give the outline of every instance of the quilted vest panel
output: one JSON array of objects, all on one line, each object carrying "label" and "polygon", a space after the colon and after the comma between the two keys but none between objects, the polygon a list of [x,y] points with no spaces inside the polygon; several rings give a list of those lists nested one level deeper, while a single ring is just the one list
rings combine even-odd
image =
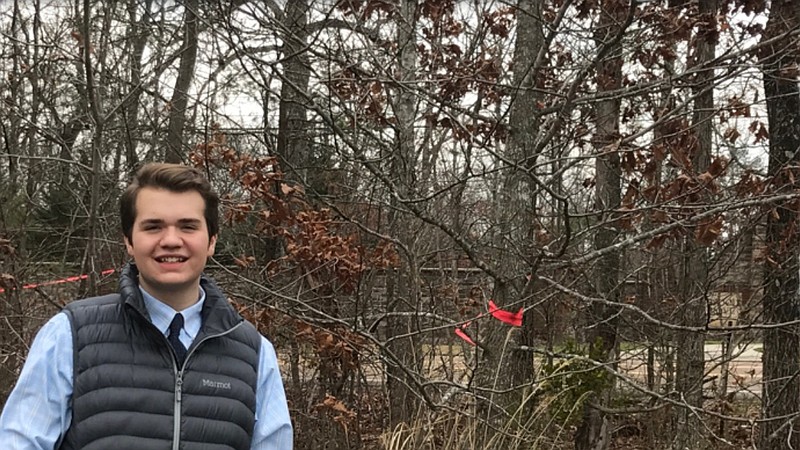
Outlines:
[{"label": "quilted vest panel", "polygon": [[[74,364],[72,424],[62,443],[61,449],[85,449],[145,450],[154,449],[218,450],[249,449],[255,420],[255,395],[260,344],[260,336],[253,326],[240,318],[224,300],[208,294],[206,301],[211,303],[214,313],[207,317],[205,304],[203,327],[190,348],[181,377],[166,338],[150,322],[136,306],[141,298],[126,301],[118,293],[71,303],[66,309],[71,321],[73,333]],[[234,315],[237,320],[222,321],[228,328],[213,327],[221,312]],[[175,417],[178,417],[180,441],[176,443],[173,438],[176,428]],[[177,403],[179,414],[174,414]],[[213,325],[206,326],[209,319]]]}]

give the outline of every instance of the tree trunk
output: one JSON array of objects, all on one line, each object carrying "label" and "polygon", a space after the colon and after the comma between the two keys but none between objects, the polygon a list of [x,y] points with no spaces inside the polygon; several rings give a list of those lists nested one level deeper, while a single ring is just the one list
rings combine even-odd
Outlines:
[{"label": "tree trunk", "polygon": [[[695,97],[692,125],[697,137],[697,147],[692,159],[694,175],[699,175],[708,169],[712,149],[714,73],[713,68],[704,68],[714,59],[717,38],[716,15],[718,8],[716,0],[701,0],[699,4],[700,24],[696,37],[695,57],[691,65],[698,68],[693,93]],[[677,337],[677,355],[676,388],[687,407],[674,409],[676,430],[672,444],[673,450],[681,450],[698,447],[702,441],[702,425],[698,416],[691,408],[701,408],[703,404],[703,380],[705,368],[704,333],[680,332]],[[707,249],[697,244],[693,236],[687,236],[683,244],[683,271],[680,275],[680,289],[682,301],[679,315],[682,325],[700,327],[707,323],[708,259]],[[704,192],[700,195],[702,204],[710,200],[708,193]]]},{"label": "tree trunk", "polygon": [[[507,163],[496,202],[498,226],[495,245],[502,252],[497,265],[501,279],[496,280],[492,296],[499,307],[516,310],[526,305],[526,283],[510,281],[519,273],[530,273],[531,267],[525,263],[534,259],[533,255],[521,255],[516,242],[524,242],[532,236],[537,222],[536,199],[536,187],[526,169],[532,170],[537,162],[536,143],[540,125],[536,109],[542,94],[536,90],[539,60],[543,57],[542,0],[519,0],[517,4],[517,30],[513,57],[514,63],[512,83],[514,90],[509,109],[509,141],[504,153]],[[492,319],[481,324],[486,331],[481,333],[486,350],[481,351],[482,358],[476,376],[478,385],[497,391],[505,391],[512,386],[520,387],[508,395],[491,394],[491,404],[515,411],[531,391],[522,387],[533,379],[533,352],[514,350],[507,340],[510,329],[506,324]],[[513,335],[515,345],[533,347],[533,310],[523,320],[523,327]],[[482,405],[483,413],[490,423],[495,415],[490,405]]]},{"label": "tree trunk", "polygon": [[[501,279],[495,281],[492,297],[499,307],[517,310],[526,305],[520,301],[525,297],[526,283],[509,281],[516,275],[530,272],[530,267],[525,263],[530,255],[520,255],[516,246],[508,244],[512,242],[524,242],[533,235],[536,223],[536,187],[525,169],[536,167],[536,140],[539,130],[538,102],[541,98],[541,92],[537,91],[538,65],[544,43],[544,34],[542,30],[542,0],[518,0],[517,5],[517,33],[514,45],[514,65],[513,80],[514,92],[509,109],[509,140],[503,157],[512,164],[506,165],[496,204],[498,228],[494,243],[501,253],[497,266]],[[500,391],[513,386],[520,386],[530,381],[533,374],[533,353],[525,351],[513,351],[507,341],[509,326],[493,319],[481,324],[486,331],[481,333],[485,349],[481,354],[482,358],[476,374],[477,383],[483,387]],[[523,319],[523,328],[513,336],[516,345],[533,346],[533,311],[529,311],[527,320]],[[526,394],[522,389],[511,396],[491,395],[492,403],[501,406],[508,406],[515,410],[519,403],[512,405],[508,402],[517,402]],[[491,408],[484,404],[483,411],[489,419],[492,415]]]},{"label": "tree trunk", "polygon": [[130,80],[130,89],[128,95],[125,99],[122,108],[124,116],[125,136],[125,159],[126,166],[129,170],[135,168],[138,164],[137,144],[141,133],[138,131],[142,77],[142,62],[144,54],[144,49],[150,32],[149,28],[151,15],[150,11],[153,0],[145,0],[143,7],[144,12],[138,20],[136,13],[139,0],[129,0],[127,7],[130,31],[132,35],[131,53],[128,59],[128,68]]},{"label": "tree trunk", "polygon": [[[542,12],[543,0],[519,0],[517,16],[517,32],[514,55],[513,84],[519,91],[510,108],[509,121],[511,132],[509,147],[512,159],[519,157],[521,166],[531,171],[536,167],[537,154],[535,150],[540,124],[537,108],[541,101],[542,95],[536,88],[541,63],[545,49]],[[524,242],[535,234],[538,214],[536,202],[538,188],[529,173],[523,182],[524,189],[514,189],[526,197],[521,199],[520,205],[529,205],[524,211],[521,230],[524,234],[519,241]],[[525,351],[513,351],[510,355],[509,374],[503,378],[508,379],[513,386],[521,386],[534,380],[533,353]],[[516,336],[516,345],[534,347],[533,310],[527,307],[521,330]],[[512,299],[514,304],[514,308],[531,306],[534,300],[530,294],[533,284],[528,282],[522,289],[517,289],[519,296]],[[528,393],[528,388],[518,392],[517,399],[522,400],[521,395]],[[529,272],[534,268],[522,268],[521,273]],[[535,255],[529,255],[529,261],[535,260]],[[518,302],[522,299],[528,299],[523,303]]]},{"label": "tree trunk", "polygon": [[[618,151],[620,106],[620,97],[611,96],[594,104],[595,123],[596,127],[593,145],[597,154],[595,168],[595,207],[598,214],[599,226],[595,236],[594,249],[605,249],[614,244],[619,234],[617,226],[613,221],[613,212],[619,208],[621,197],[621,177],[620,156]],[[617,309],[604,303],[595,303],[590,306],[588,323],[592,327],[586,339],[590,357],[604,363],[614,361],[617,348]],[[592,407],[591,402],[602,404],[607,403],[610,393],[606,390],[598,392],[584,405],[583,417],[576,431],[575,450],[601,450],[607,448],[610,437],[610,418],[600,410]],[[603,255],[596,263],[593,274],[596,296],[608,302],[617,303],[620,298],[620,274],[621,255],[618,250]],[[617,43],[610,48],[606,58],[598,61],[596,80],[599,92],[618,90],[622,80],[622,45]],[[601,6],[600,17],[594,36],[598,45],[609,42],[618,32],[626,9],[617,1],[604,1]]]},{"label": "tree trunk", "polygon": [[[770,134],[769,153],[769,173],[774,179],[773,184],[777,192],[794,192],[798,189],[796,168],[800,160],[800,93],[797,76],[786,70],[797,63],[796,56],[785,51],[798,45],[796,37],[785,36],[765,46],[762,51],[764,92],[766,96]],[[760,450],[800,448],[800,435],[797,431],[800,395],[800,350],[797,324],[764,329],[762,416],[765,421],[760,424]],[[798,215],[797,201],[776,205],[767,218],[766,242],[769,260],[774,262],[765,264],[763,318],[765,325],[796,321],[798,317],[798,303],[800,243],[797,235]],[[796,28],[799,21],[793,0],[775,0],[772,4],[763,40],[773,39]]]},{"label": "tree trunk", "polygon": [[[398,85],[394,87],[392,106],[396,119],[396,136],[395,151],[391,158],[391,171],[395,176],[397,192],[400,198],[408,198],[414,190],[416,162],[414,121],[417,103],[414,87],[417,64],[416,33],[417,0],[401,0],[396,22],[397,32],[398,55],[396,72]],[[390,364],[387,368],[387,384],[389,389],[390,421],[391,426],[410,421],[416,412],[419,403],[413,387],[415,381],[409,373],[417,373],[420,366],[415,332],[416,322],[407,315],[395,315],[388,321],[389,336],[408,336],[393,339],[387,347],[397,359],[396,364]],[[387,275],[392,278],[388,283],[393,286],[387,296],[387,313],[412,313],[418,309],[418,282],[414,252],[416,236],[412,232],[410,219],[399,210],[400,204],[397,196],[392,196],[390,218],[392,230],[402,244],[400,267]]]},{"label": "tree trunk", "polygon": [[309,153],[310,149],[305,105],[304,100],[309,85],[310,67],[306,50],[308,34],[308,0],[299,0],[286,3],[285,18],[285,26],[286,32],[283,49],[284,71],[280,95],[279,126],[277,141],[277,152],[283,171],[290,179],[308,186],[307,171],[309,164]]},{"label": "tree trunk", "polygon": [[170,104],[166,154],[164,162],[175,163],[183,162],[184,153],[183,136],[186,119],[186,111],[188,103],[188,92],[195,75],[195,66],[198,49],[198,20],[197,16],[199,0],[187,0],[185,4],[183,45],[180,50],[181,54],[179,68]]},{"label": "tree trunk", "polygon": [[[90,0],[83,0],[83,29],[84,45],[82,49],[83,63],[85,69],[87,102],[94,131],[91,146],[91,157],[92,175],[89,193],[89,202],[87,224],[87,241],[82,266],[82,272],[90,275],[81,286],[82,296],[97,296],[97,277],[101,269],[96,265],[97,253],[97,232],[99,225],[99,204],[101,185],[103,178],[101,149],[103,141],[103,134],[104,124],[101,115],[101,105],[95,80],[94,67],[92,62],[91,17],[91,9]],[[104,56],[101,50],[97,60],[101,60]]]}]

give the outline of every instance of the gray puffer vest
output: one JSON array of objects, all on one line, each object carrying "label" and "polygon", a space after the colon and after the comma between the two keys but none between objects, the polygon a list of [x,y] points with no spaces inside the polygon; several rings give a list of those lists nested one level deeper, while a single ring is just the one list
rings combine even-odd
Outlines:
[{"label": "gray puffer vest", "polygon": [[120,277],[120,293],[73,302],[65,308],[72,326],[74,358],[72,422],[60,449],[135,450],[163,449],[212,450],[250,449],[254,426],[257,373],[261,338],[257,330],[234,310],[214,283],[205,277],[200,280],[206,296],[202,312],[202,327],[189,349],[183,366],[179,367],[171,347],[162,333],[151,323],[138,286],[138,269],[130,263]]}]

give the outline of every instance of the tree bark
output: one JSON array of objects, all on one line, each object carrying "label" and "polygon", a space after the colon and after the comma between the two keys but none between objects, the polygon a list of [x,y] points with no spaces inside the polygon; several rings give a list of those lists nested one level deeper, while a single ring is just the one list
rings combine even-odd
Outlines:
[{"label": "tree bark", "polygon": [[139,125],[139,118],[142,77],[142,62],[147,39],[150,34],[150,11],[153,0],[145,0],[141,17],[137,19],[137,7],[140,2],[136,0],[129,0],[127,7],[131,39],[131,53],[128,59],[128,67],[130,82],[130,89],[128,95],[125,99],[122,108],[124,116],[125,136],[125,162],[128,169],[134,169],[138,164],[139,158],[136,151],[138,142],[140,138]]},{"label": "tree bark", "polygon": [[[519,0],[517,8],[518,23],[514,54],[513,84],[519,91],[510,108],[509,121],[511,132],[509,147],[514,159],[520,157],[520,164],[528,171],[523,180],[524,189],[515,189],[526,197],[521,199],[520,205],[529,205],[524,211],[521,243],[536,233],[538,210],[537,205],[538,187],[531,177],[537,161],[536,142],[540,127],[540,121],[537,109],[542,99],[542,94],[538,89],[539,71],[545,50],[542,8],[543,0]],[[521,330],[516,336],[516,343],[521,346],[534,347],[534,325],[532,305],[534,299],[529,294],[532,290],[533,283],[524,283],[523,287],[515,290],[520,294],[512,300],[526,300],[521,303],[515,303],[513,308],[526,307]],[[533,381],[534,369],[533,353],[525,351],[513,351],[510,356],[509,374],[503,378],[510,380],[513,386],[521,386]],[[527,267],[516,273],[529,272],[535,268]],[[518,394],[525,395],[530,390],[522,389]],[[529,255],[528,261],[535,261],[535,255]],[[511,203],[508,209],[514,209]]]},{"label": "tree bark", "polygon": [[[92,61],[91,18],[91,5],[90,0],[83,0],[83,30],[84,45],[82,49],[83,64],[85,69],[87,102],[94,131],[91,144],[91,155],[92,177],[89,192],[89,201],[87,225],[87,242],[82,265],[82,272],[89,275],[81,289],[84,296],[97,296],[97,277],[100,270],[96,263],[97,257],[97,231],[99,227],[99,210],[101,183],[103,178],[101,149],[103,141],[104,122],[101,116],[101,104],[95,80],[94,66]],[[104,56],[101,50],[97,60],[101,60]]]},{"label": "tree bark", "polygon": [[[714,69],[706,66],[714,59],[717,37],[716,15],[718,8],[716,0],[699,0],[700,23],[695,38],[696,42],[694,59],[689,65],[696,68],[697,73],[693,91],[695,98],[692,124],[697,140],[696,150],[692,158],[692,168],[695,176],[704,173],[709,166],[712,147],[714,100]],[[704,333],[682,332],[677,335],[676,349],[677,353],[676,390],[688,407],[674,409],[676,430],[672,444],[674,450],[696,448],[702,441],[702,423],[692,408],[701,408],[703,404],[703,381],[705,368]],[[699,328],[707,323],[708,261],[707,249],[697,244],[694,236],[687,236],[683,243],[683,271],[680,275],[679,280],[682,302],[679,316],[682,324]],[[707,192],[700,192],[701,204],[711,200]]]},{"label": "tree bark", "polygon": [[[768,173],[774,178],[773,184],[778,192],[792,192],[798,189],[796,168],[800,160],[800,93],[797,76],[787,69],[797,63],[796,55],[785,50],[797,48],[797,38],[785,35],[790,30],[797,29],[799,18],[793,0],[775,0],[772,4],[763,40],[778,39],[763,48],[763,81],[767,104],[770,136]],[[800,411],[800,343],[797,336],[800,328],[795,324],[764,330],[762,417],[765,421],[760,424],[760,450],[800,448],[797,415]],[[795,321],[799,318],[797,305],[798,301],[800,244],[796,230],[798,225],[798,202],[778,204],[767,218],[766,241],[770,262],[765,267],[763,318],[765,324],[777,324]]]},{"label": "tree bark", "polygon": [[280,94],[279,127],[277,142],[277,152],[283,170],[290,179],[308,186],[307,172],[309,164],[310,148],[306,113],[305,98],[309,86],[310,68],[306,50],[308,35],[308,0],[299,0],[286,3],[284,27],[286,31],[283,49],[284,72]]},{"label": "tree bark", "polygon": [[[540,124],[538,109],[542,96],[537,88],[544,43],[542,0],[518,0],[517,5],[517,30],[514,46],[512,84],[514,91],[509,109],[509,140],[503,155],[506,161],[504,174],[496,202],[498,227],[495,245],[501,252],[497,266],[502,279],[496,280],[492,295],[499,307],[516,310],[521,307],[530,306],[534,299],[525,293],[531,291],[531,285],[524,280],[512,281],[516,274],[531,272],[530,262],[536,259],[534,255],[521,255],[516,243],[527,241],[535,232],[538,214],[536,206],[537,189],[532,173],[538,157],[536,145]],[[478,385],[497,391],[504,391],[513,386],[518,387],[508,395],[490,394],[491,404],[515,411],[531,392],[524,386],[531,382],[534,374],[533,352],[516,350],[507,342],[509,326],[493,319],[483,323],[482,339],[487,350],[481,351],[482,360],[476,374]],[[533,347],[533,310],[527,310],[520,331],[513,333],[513,343],[519,346]],[[482,407],[490,422],[494,416],[492,405]]]},{"label": "tree bark", "polygon": [[[594,244],[594,249],[604,249],[613,246],[620,232],[613,220],[613,212],[619,208],[621,197],[621,171],[618,144],[620,138],[619,125],[621,102],[619,97],[610,96],[594,104],[595,132],[593,144],[596,153],[595,174],[595,206],[599,221]],[[591,357],[604,363],[616,360],[617,342],[617,323],[618,309],[603,303],[593,303],[589,308],[588,323],[591,327],[586,343]],[[609,417],[600,410],[592,407],[591,402],[607,403],[610,392],[605,390],[596,392],[584,406],[583,417],[576,431],[575,450],[600,450],[608,447],[610,435]],[[593,274],[595,291],[597,296],[613,303],[620,302],[620,275],[621,251],[613,251],[598,259]],[[596,73],[596,80],[599,92],[614,91],[620,88],[622,80],[622,45],[618,42],[611,47],[606,58],[599,61]],[[619,26],[627,9],[621,1],[607,0],[601,3],[600,18],[594,37],[598,45],[609,42],[619,31]]]},{"label": "tree bark", "polygon": [[197,16],[199,0],[187,0],[185,4],[183,45],[180,50],[181,54],[178,73],[170,103],[168,132],[165,162],[174,163],[183,163],[184,155],[183,136],[186,119],[186,111],[188,103],[188,92],[195,75],[195,67],[198,49],[198,20]]},{"label": "tree bark", "polygon": [[[392,106],[396,119],[396,137],[395,150],[390,162],[391,172],[395,175],[397,194],[392,196],[390,218],[392,230],[402,245],[400,266],[387,275],[392,278],[389,282],[393,289],[387,289],[387,312],[412,312],[418,309],[418,288],[417,265],[414,258],[415,236],[411,228],[410,218],[402,213],[399,198],[408,198],[414,190],[416,162],[414,122],[417,104],[415,86],[417,64],[416,33],[417,0],[401,0],[396,22],[398,51],[396,78],[392,102]],[[391,363],[387,368],[387,384],[389,389],[390,421],[391,426],[412,420],[419,403],[413,388],[415,381],[409,373],[418,373],[419,364],[415,321],[407,316],[399,315],[389,319],[388,330],[390,337],[407,336],[400,338],[394,338],[387,347],[397,359],[397,363],[403,368]]]}]

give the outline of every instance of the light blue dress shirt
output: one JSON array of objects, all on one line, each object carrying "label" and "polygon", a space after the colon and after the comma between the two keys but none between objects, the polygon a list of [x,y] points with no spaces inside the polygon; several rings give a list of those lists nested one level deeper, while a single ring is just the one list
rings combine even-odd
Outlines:
[{"label": "light blue dress shirt", "polygon": [[[35,338],[17,383],[10,395],[0,417],[0,447],[16,450],[54,450],[59,441],[69,428],[72,414],[71,401],[73,387],[73,354],[71,325],[66,313],[58,313],[44,325]],[[251,446],[251,450],[290,450],[293,446],[293,434],[286,400],[275,351],[271,343],[262,336],[259,360],[256,400],[256,419]],[[201,311],[206,295],[201,288],[201,298],[197,303],[182,311],[185,322],[180,334],[180,340],[188,349],[201,328]],[[145,304],[153,324],[166,336],[170,323],[177,312],[142,290]]]}]

